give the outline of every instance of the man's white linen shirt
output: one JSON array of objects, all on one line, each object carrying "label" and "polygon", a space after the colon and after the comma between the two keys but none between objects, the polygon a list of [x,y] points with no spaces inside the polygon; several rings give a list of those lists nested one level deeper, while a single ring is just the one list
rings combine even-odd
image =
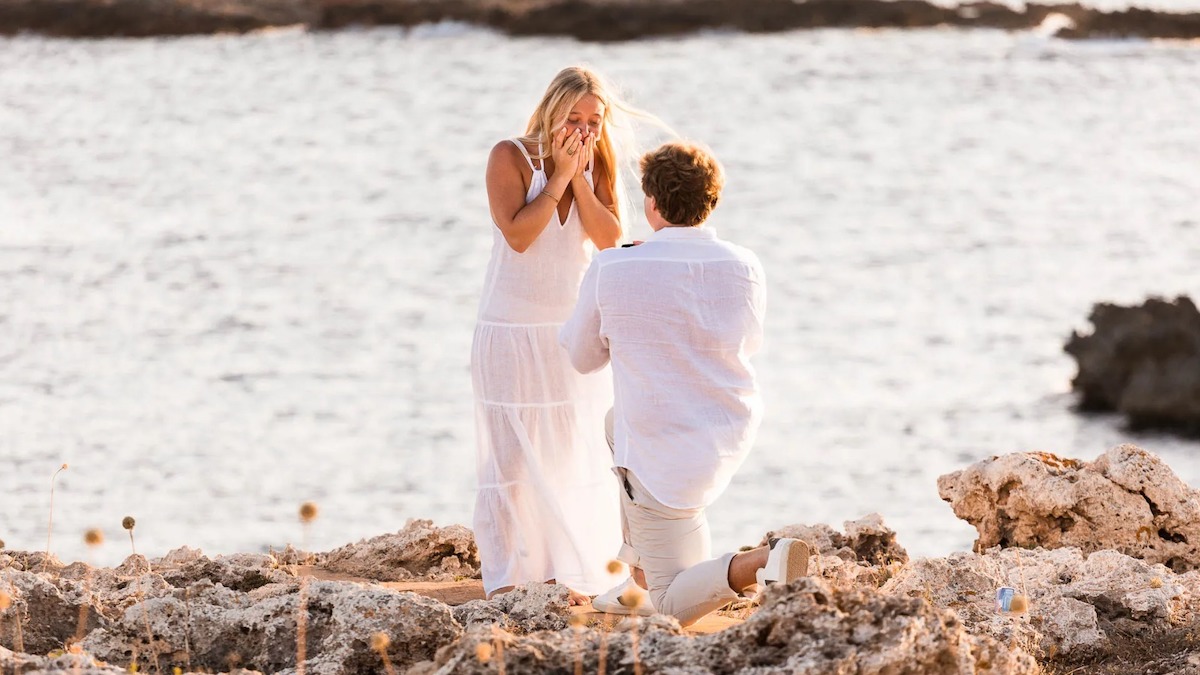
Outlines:
[{"label": "man's white linen shirt", "polygon": [[592,373],[611,361],[614,381],[614,464],[631,471],[656,500],[674,509],[706,508],[723,492],[751,449],[762,417],[762,403],[750,357],[762,346],[766,288],[763,271],[757,256],[747,249],[718,239],[714,230],[704,227],[665,227],[636,247],[606,249],[595,256],[583,279],[575,312],[560,331],[559,340],[577,371]]}]

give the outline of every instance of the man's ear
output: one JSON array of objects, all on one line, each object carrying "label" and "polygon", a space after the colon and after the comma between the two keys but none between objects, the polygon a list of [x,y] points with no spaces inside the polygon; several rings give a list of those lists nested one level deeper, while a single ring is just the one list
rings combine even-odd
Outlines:
[{"label": "man's ear", "polygon": [[658,213],[657,203],[655,197],[647,195],[647,197],[649,200],[650,209],[656,213]]}]

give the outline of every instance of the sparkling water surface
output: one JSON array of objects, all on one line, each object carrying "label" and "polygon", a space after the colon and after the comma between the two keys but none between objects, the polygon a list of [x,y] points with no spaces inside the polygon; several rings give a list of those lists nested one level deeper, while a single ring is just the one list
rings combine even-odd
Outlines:
[{"label": "sparkling water surface", "polygon": [[[601,46],[551,38],[514,39],[478,29],[446,26],[325,33],[295,30],[183,39],[66,41],[27,36],[0,40],[0,375],[0,536],[10,549],[44,549],[52,473],[66,461],[55,490],[53,550],[63,558],[113,563],[129,551],[120,518],[136,516],[138,551],[157,555],[186,544],[213,554],[298,544],[318,551],[400,528],[409,517],[468,524],[473,503],[474,437],[468,357],[475,312],[491,241],[483,178],[490,146],[519,132],[550,77],[563,65],[588,61],[684,136],[706,141],[727,166],[728,187],[710,225],[760,254],[769,277],[768,344],[756,361],[769,409],[756,448],[726,494],[709,511],[718,549],[755,543],[767,529],[798,522],[833,524],[879,511],[913,555],[939,555],[970,547],[974,532],[937,497],[936,477],[993,454],[1038,449],[1091,460],[1116,443],[1135,442],[1161,455],[1188,482],[1200,485],[1200,444],[1161,435],[1132,435],[1115,416],[1083,417],[1071,411],[1074,365],[1061,346],[1097,301],[1138,302],[1150,295],[1200,294],[1200,47],[1185,43],[1131,41],[1071,43],[993,31],[823,31],[760,35],[720,33]],[[81,536],[88,527],[102,527],[109,543],[88,552]],[[296,509],[311,499],[321,515],[305,532]],[[637,216],[633,236],[648,234]]]}]

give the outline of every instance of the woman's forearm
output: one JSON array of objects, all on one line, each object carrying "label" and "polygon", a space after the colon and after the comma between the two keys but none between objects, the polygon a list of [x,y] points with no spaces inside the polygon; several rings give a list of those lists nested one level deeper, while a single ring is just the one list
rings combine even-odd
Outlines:
[{"label": "woman's forearm", "polygon": [[572,181],[572,185],[582,225],[586,233],[596,247],[601,250],[615,246],[620,238],[621,234],[621,229],[619,220],[613,211],[601,201],[593,191],[590,185],[580,176]]},{"label": "woman's forearm", "polygon": [[564,193],[568,183],[562,180],[555,181],[552,177],[543,191],[519,210],[508,224],[498,224],[509,246],[519,254],[527,250],[548,225]]}]

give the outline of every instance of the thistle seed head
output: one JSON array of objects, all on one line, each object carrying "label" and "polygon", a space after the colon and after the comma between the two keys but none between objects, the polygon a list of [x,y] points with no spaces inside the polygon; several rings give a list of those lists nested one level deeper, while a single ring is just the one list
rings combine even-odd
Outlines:
[{"label": "thistle seed head", "polygon": [[123,529],[128,530],[132,530],[135,526],[136,522],[134,518],[130,516],[127,516],[122,519],[122,525]]},{"label": "thistle seed head", "polygon": [[622,604],[628,607],[636,608],[640,607],[643,601],[643,593],[640,592],[640,589],[636,589],[631,587],[621,594],[620,600]]},{"label": "thistle seed head", "polygon": [[476,644],[475,653],[477,660],[481,663],[487,663],[491,660],[493,653],[493,649],[491,645],[484,642]]},{"label": "thistle seed head", "polygon": [[318,514],[318,510],[317,505],[313,502],[306,502],[301,505],[299,512],[299,515],[302,522],[307,523],[315,520]]},{"label": "thistle seed head", "polygon": [[370,639],[370,645],[372,649],[378,652],[382,652],[386,650],[390,644],[390,638],[385,632],[375,632]]},{"label": "thistle seed head", "polygon": [[84,540],[87,545],[93,547],[101,545],[104,539],[103,534],[99,529],[91,528],[85,532]]}]

